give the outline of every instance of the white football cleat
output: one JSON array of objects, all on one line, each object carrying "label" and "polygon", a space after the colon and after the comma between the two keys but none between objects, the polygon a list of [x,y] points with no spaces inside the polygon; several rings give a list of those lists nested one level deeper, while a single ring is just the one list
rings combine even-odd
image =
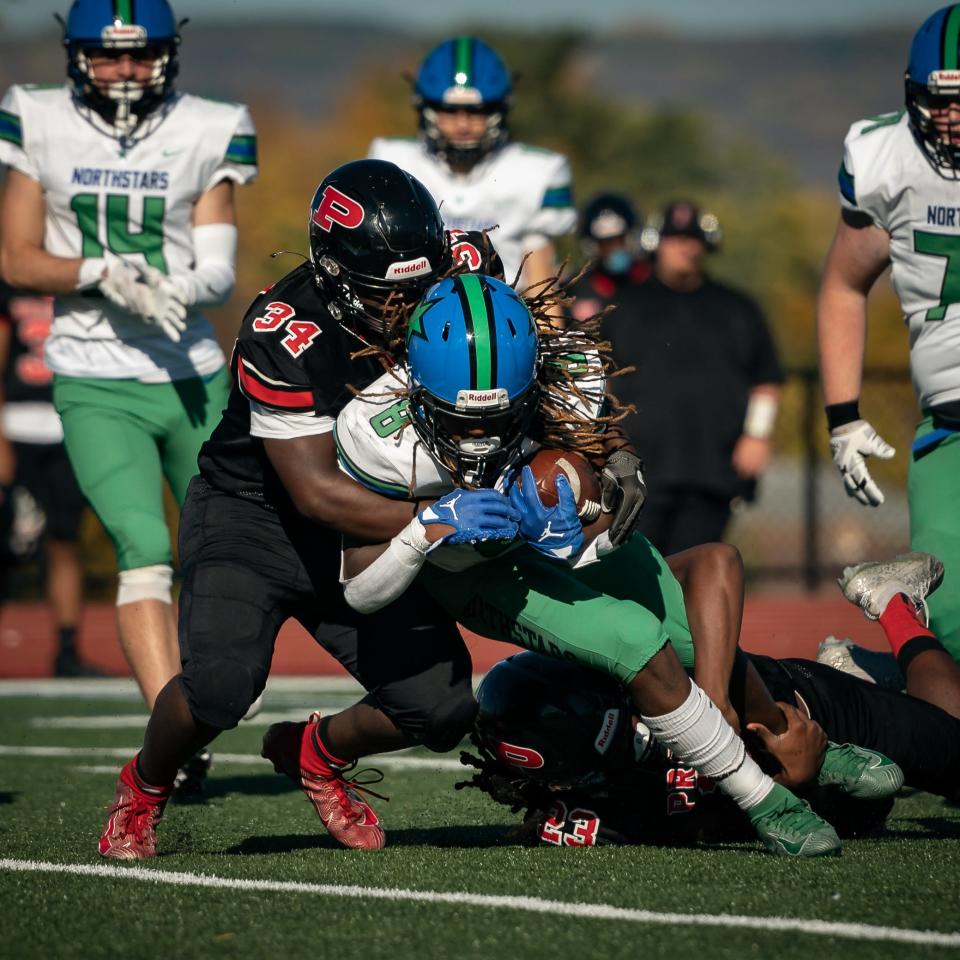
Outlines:
[{"label": "white football cleat", "polygon": [[845,568],[837,583],[847,600],[862,607],[868,619],[877,620],[882,614],[888,602],[899,593],[905,594],[918,609],[925,608],[925,600],[942,582],[944,571],[942,562],[930,553],[912,552],[895,557],[892,561],[863,563]]},{"label": "white football cleat", "polygon": [[817,662],[888,690],[901,691],[905,690],[905,681],[893,654],[874,651],[858,645],[846,638],[840,639],[829,635],[818,647],[816,657]]}]

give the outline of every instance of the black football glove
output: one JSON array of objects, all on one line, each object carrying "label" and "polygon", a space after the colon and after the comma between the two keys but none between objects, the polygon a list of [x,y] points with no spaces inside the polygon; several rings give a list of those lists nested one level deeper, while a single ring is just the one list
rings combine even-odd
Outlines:
[{"label": "black football glove", "polygon": [[647,493],[643,472],[643,462],[634,454],[622,448],[613,453],[607,460],[600,475],[601,489],[601,504],[603,512],[615,514],[609,532],[610,541],[615,546],[620,546],[628,540],[635,530]]}]

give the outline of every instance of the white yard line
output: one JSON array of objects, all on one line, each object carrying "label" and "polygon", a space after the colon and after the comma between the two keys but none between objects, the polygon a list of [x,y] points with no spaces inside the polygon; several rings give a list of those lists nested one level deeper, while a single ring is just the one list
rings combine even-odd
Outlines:
[{"label": "white yard line", "polygon": [[[138,746],[116,748],[105,747],[28,746],[22,745],[0,745],[0,756],[51,758],[116,758],[127,761],[139,750]],[[414,757],[387,754],[364,757],[361,765],[372,764],[390,769],[433,770],[470,772],[459,761],[445,757]],[[260,765],[269,762],[255,754],[222,753],[213,748],[214,768],[220,765]],[[99,768],[81,768],[85,772],[101,772]],[[120,768],[114,768],[112,772],[116,774]]]},{"label": "white yard line", "polygon": [[[54,698],[129,698],[140,699],[138,688],[131,678],[76,679],[30,679],[0,679],[0,698],[21,697]],[[341,693],[345,694],[362,693],[363,688],[350,676],[276,676],[268,681],[267,692],[312,694],[321,693]]]},{"label": "white yard line", "polygon": [[[0,679],[0,698],[34,697],[39,698],[141,699],[138,688],[132,679],[115,677],[99,679],[34,679]],[[268,698],[271,693],[312,695],[320,694],[360,695],[364,689],[350,676],[278,676],[269,678],[266,691]],[[484,674],[474,674],[473,680],[475,688],[483,678]]]},{"label": "white yard line", "polygon": [[662,925],[696,926],[792,933],[866,941],[884,941],[917,945],[960,947],[960,934],[798,918],[739,915],[669,913],[618,907],[607,904],[557,901],[533,897],[492,895],[488,894],[280,881],[236,879],[212,875],[107,865],[69,864],[10,859],[0,859],[0,870],[13,872],[50,873],[109,879],[131,880],[162,885],[227,889],[239,891],[304,894],[341,898],[395,901],[474,907],[490,910],[509,910],[563,917]]},{"label": "white yard line", "polygon": [[[30,727],[46,729],[144,729],[149,718],[148,714],[110,714],[94,716],[43,716],[29,719]],[[249,720],[243,721],[241,728],[248,728],[260,727],[283,721],[303,721],[307,713],[306,707],[282,711],[262,711]],[[338,712],[344,705],[320,704],[310,703],[310,709],[326,714]]]}]

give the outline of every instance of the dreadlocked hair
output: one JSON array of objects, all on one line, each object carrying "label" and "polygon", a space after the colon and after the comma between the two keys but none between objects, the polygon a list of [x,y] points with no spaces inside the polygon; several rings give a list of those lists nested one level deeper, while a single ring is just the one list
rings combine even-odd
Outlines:
[{"label": "dreadlocked hair", "polygon": [[[416,308],[417,303],[404,303],[401,297],[391,291],[382,308],[385,336],[383,345],[370,344],[351,354],[351,359],[375,357],[386,370],[399,363],[405,355],[406,333],[409,320]],[[488,229],[480,230],[481,238],[481,263],[490,266],[492,274],[502,276],[502,264],[488,236]],[[435,282],[439,282],[450,277],[471,272],[470,262],[466,259],[455,259],[447,270],[439,275]]]},{"label": "dreadlocked hair", "polygon": [[607,431],[635,410],[634,406],[622,404],[607,387],[610,380],[636,369],[632,367],[619,368],[613,358],[611,343],[600,336],[601,321],[615,308],[610,304],[596,314],[580,320],[571,319],[563,329],[558,326],[558,317],[571,318],[573,299],[567,291],[586,273],[586,267],[564,284],[559,280],[568,262],[564,261],[557,274],[526,287],[520,294],[534,318],[539,338],[540,362],[537,376],[541,387],[541,400],[531,434],[542,446],[577,452],[591,458],[603,457],[609,451],[606,439]]},{"label": "dreadlocked hair", "polygon": [[508,832],[507,840],[535,846],[539,839],[539,824],[542,817],[552,804],[551,793],[545,786],[523,778],[512,778],[504,774],[503,769],[481,744],[474,732],[470,738],[481,756],[476,756],[466,751],[460,752],[460,761],[464,766],[476,768],[477,772],[468,780],[457,782],[453,789],[477,789],[486,794],[494,801],[509,808],[515,814],[523,810],[523,821]]}]

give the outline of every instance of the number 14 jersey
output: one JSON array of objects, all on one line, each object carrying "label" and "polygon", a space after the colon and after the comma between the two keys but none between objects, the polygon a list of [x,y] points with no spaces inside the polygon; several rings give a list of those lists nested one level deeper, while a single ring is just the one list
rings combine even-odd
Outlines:
[{"label": "number 14 jersey", "polygon": [[[143,121],[149,132],[126,146],[103,130],[65,87],[16,86],[10,88],[0,104],[0,160],[39,183],[45,194],[44,249],[54,256],[96,258],[111,252],[140,265],[150,265],[172,276],[193,268],[192,213],[197,199],[223,179],[242,184],[252,181],[257,173],[254,129],[246,107],[180,94]],[[79,293],[56,297],[53,331],[45,356],[54,372],[74,376],[137,379],[153,383],[216,372],[225,362],[210,325],[197,308],[191,309],[182,343],[174,344],[157,328],[97,295]]]}]

